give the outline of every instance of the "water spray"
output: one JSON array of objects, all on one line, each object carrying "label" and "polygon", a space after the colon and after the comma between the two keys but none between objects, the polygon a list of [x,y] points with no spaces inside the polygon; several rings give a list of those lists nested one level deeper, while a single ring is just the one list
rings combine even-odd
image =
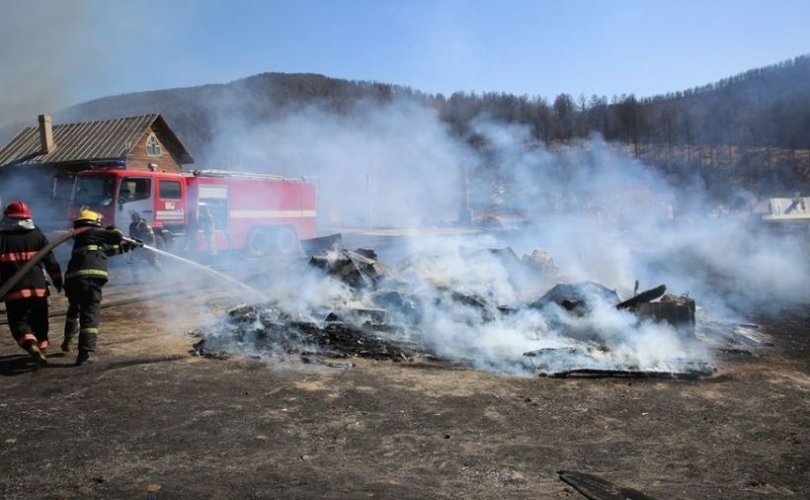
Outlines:
[{"label": "water spray", "polygon": [[[14,286],[35,266],[49,253],[59,246],[81,233],[89,229],[89,227],[83,227],[67,231],[61,234],[38,252],[32,259],[27,262],[9,279],[0,285],[0,297],[3,297]],[[123,240],[129,243],[143,248],[147,250],[179,261],[220,279],[235,285],[264,301],[269,300],[263,293],[228,276],[211,268],[168,252],[163,251],[134,239],[124,237]]]},{"label": "water spray", "polygon": [[195,268],[217,278],[228,282],[259,298],[263,301],[269,301],[268,297],[260,291],[245,284],[227,275],[209,267],[179,256],[169,252],[164,251],[152,246],[144,244],[140,241],[124,237],[123,240],[159,255],[165,256]]}]

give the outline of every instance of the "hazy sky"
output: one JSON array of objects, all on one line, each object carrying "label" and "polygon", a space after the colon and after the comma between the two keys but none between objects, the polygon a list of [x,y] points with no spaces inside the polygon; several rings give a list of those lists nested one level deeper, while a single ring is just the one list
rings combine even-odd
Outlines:
[{"label": "hazy sky", "polygon": [[752,68],[810,52],[810,0],[682,0],[674,1],[410,0],[50,0],[0,0],[2,68],[0,90],[14,96],[35,80],[53,82],[65,104],[122,92],[225,82],[261,72],[313,72],[335,77],[403,84],[428,92],[501,91],[550,97],[564,91],[575,95],[635,93],[642,96],[699,85]]}]

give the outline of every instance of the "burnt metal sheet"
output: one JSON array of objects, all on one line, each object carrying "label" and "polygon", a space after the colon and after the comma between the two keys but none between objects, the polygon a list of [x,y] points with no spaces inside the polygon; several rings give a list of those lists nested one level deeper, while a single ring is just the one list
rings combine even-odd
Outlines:
[{"label": "burnt metal sheet", "polygon": [[666,286],[662,284],[657,287],[640,293],[616,305],[616,309],[630,309],[635,307],[640,304],[650,302],[661,297],[666,291]]},{"label": "burnt metal sheet", "polygon": [[341,232],[329,235],[320,237],[301,240],[301,245],[306,255],[311,257],[318,255],[323,255],[331,250],[338,250],[342,247],[343,241]]}]

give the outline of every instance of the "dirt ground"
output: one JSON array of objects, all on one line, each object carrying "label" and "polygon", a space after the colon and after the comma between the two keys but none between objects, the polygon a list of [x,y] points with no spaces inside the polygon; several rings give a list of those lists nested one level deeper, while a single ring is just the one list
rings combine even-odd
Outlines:
[{"label": "dirt ground", "polygon": [[[356,361],[353,368],[328,368],[293,360],[277,363],[248,359],[212,360],[187,354],[195,339],[185,333],[207,319],[205,315],[177,316],[178,306],[190,303],[226,307],[230,301],[209,291],[197,297],[144,302],[104,310],[98,363],[73,368],[74,353],[64,357],[52,347],[49,366],[34,372],[3,326],[0,330],[0,496],[5,499],[52,498],[460,498],[583,498],[557,478],[559,469],[590,473],[659,498],[810,498],[810,306],[761,320],[777,344],[756,356],[725,354],[714,377],[700,381],[516,378],[429,363]],[[136,285],[105,287],[107,302],[144,290]],[[62,318],[53,318],[51,340],[61,342]],[[62,309],[65,299],[57,297],[52,309]]]}]

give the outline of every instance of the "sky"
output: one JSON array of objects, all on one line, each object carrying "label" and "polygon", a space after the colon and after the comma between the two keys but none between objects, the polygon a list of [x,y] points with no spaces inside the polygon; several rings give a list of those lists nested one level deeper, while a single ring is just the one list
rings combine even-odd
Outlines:
[{"label": "sky", "polygon": [[499,91],[552,98],[559,93],[612,96],[627,93],[646,96],[687,88],[810,52],[810,2],[803,0],[739,1],[717,0],[641,1],[445,0],[27,0],[0,0],[0,60],[6,76],[0,75],[0,92],[13,100],[40,82],[51,82],[33,102],[61,106],[99,97],[137,91],[227,82],[261,72],[314,72],[332,77],[400,84],[431,93]]}]

